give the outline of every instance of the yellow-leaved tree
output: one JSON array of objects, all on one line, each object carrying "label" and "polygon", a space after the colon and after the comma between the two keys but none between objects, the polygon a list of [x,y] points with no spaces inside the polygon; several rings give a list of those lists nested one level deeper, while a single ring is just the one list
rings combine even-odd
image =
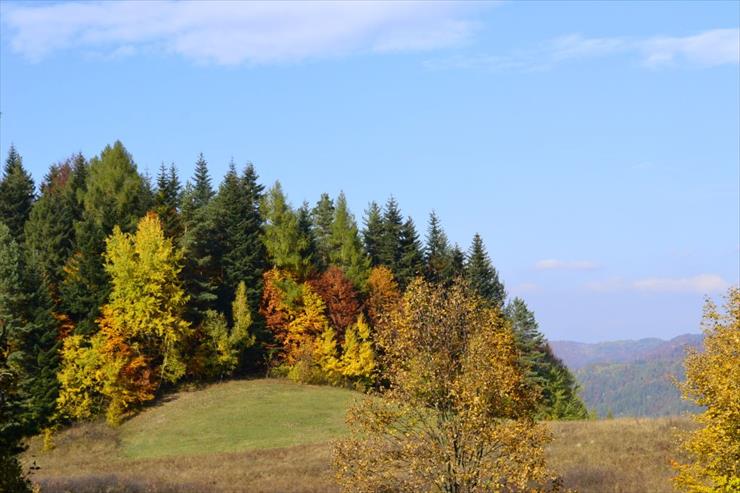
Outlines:
[{"label": "yellow-leaved tree", "polygon": [[356,323],[347,328],[345,333],[345,337],[341,359],[341,371],[344,376],[350,379],[355,380],[365,386],[369,386],[373,381],[376,368],[375,355],[371,339],[370,326],[367,322],[363,314],[360,314]]},{"label": "yellow-leaved tree", "polygon": [[543,446],[551,439],[547,427],[533,420],[537,394],[527,383],[521,368],[510,324],[497,308],[490,308],[461,280],[447,288],[416,279],[406,290],[399,309],[393,311],[387,321],[374,328],[383,372],[380,378],[388,384],[379,395],[369,396],[349,411],[348,420],[352,434],[334,445],[334,465],[338,480],[346,491],[436,491],[447,492],[502,491],[528,491],[549,485]]},{"label": "yellow-leaved tree", "polygon": [[702,427],[687,436],[682,446],[690,459],[688,463],[678,463],[674,465],[678,471],[673,483],[681,490],[699,493],[710,492],[740,492],[740,288],[734,287],[728,291],[724,313],[710,300],[706,301],[702,326],[705,335],[703,352],[690,349],[685,360],[686,381],[679,383],[683,396],[706,409],[693,417]]},{"label": "yellow-leaved tree", "polygon": [[153,399],[157,390],[163,382],[176,382],[186,371],[180,347],[190,332],[189,324],[181,317],[187,298],[178,280],[182,254],[163,233],[160,221],[156,214],[151,213],[141,219],[134,234],[124,233],[117,227],[106,241],[105,268],[111,279],[112,288],[108,303],[102,307],[98,333],[89,340],[74,338],[65,344],[62,355],[63,362],[60,377],[61,386],[58,407],[63,415],[80,418],[90,417],[103,402],[109,423],[116,424],[143,402]]}]

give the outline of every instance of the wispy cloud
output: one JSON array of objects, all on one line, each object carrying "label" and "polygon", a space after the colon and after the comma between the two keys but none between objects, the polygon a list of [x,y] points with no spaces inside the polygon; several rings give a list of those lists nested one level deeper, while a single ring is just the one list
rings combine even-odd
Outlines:
[{"label": "wispy cloud", "polygon": [[587,289],[597,292],[608,292],[629,290],[643,292],[663,292],[708,294],[720,292],[725,290],[731,285],[720,276],[715,274],[701,274],[691,277],[676,278],[660,277],[653,277],[630,281],[619,278],[609,279],[586,284]]},{"label": "wispy cloud", "polygon": [[592,270],[598,268],[598,264],[592,261],[586,260],[578,260],[572,261],[553,259],[545,259],[536,262],[535,267],[538,270]]},{"label": "wispy cloud", "polygon": [[639,58],[644,66],[652,68],[680,65],[687,65],[697,67],[708,67],[740,63],[740,28],[708,30],[694,35],[679,37],[658,36],[647,38],[613,37],[585,37],[579,34],[571,34],[555,38],[529,49],[519,50],[503,55],[463,55],[429,60],[424,63],[429,69],[481,69],[499,72],[504,71],[517,71],[528,72],[548,70],[564,63],[578,60],[599,58],[621,54]]},{"label": "wispy cloud", "polygon": [[252,2],[218,1],[200,2],[163,0],[142,2],[80,2],[45,4],[4,4],[2,14],[13,50],[31,60],[38,61],[60,50],[75,48],[101,54],[121,54],[152,50],[178,54],[189,59],[227,65],[246,63],[261,64],[337,56],[357,52],[419,51],[455,45],[466,40],[475,29],[475,23],[468,19],[470,5],[453,2],[416,3],[410,2]]}]

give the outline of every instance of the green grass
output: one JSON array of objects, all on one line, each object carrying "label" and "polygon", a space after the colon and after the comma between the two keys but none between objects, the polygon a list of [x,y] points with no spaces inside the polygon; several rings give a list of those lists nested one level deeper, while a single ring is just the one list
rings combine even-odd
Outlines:
[{"label": "green grass", "polygon": [[[284,380],[265,379],[233,381],[212,385],[202,389],[175,394],[148,408],[118,428],[111,428],[102,422],[76,424],[55,436],[56,449],[43,452],[40,437],[33,438],[23,458],[26,467],[38,466],[32,477],[43,493],[96,493],[102,491],[115,493],[266,492],[338,492],[331,467],[331,440],[345,433],[344,416],[349,403],[361,394],[338,388],[301,385]],[[583,493],[631,493],[635,492],[668,493],[672,491],[670,460],[677,455],[675,438],[676,431],[692,429],[687,418],[624,419],[549,423],[555,439],[548,449],[548,460],[552,468],[563,476],[565,486]]]},{"label": "green grass", "polygon": [[173,399],[150,409],[122,425],[120,431],[122,455],[133,458],[146,458],[218,453],[293,446],[327,441],[345,433],[344,415],[349,403],[359,394],[339,388],[300,385],[280,380],[249,380],[228,382],[197,391],[177,394]]}]

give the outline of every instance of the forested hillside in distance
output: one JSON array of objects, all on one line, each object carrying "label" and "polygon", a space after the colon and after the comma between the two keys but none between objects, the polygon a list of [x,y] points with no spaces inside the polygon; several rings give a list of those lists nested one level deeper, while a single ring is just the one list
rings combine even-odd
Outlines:
[{"label": "forested hillside in distance", "polygon": [[697,408],[681,398],[680,392],[675,384],[675,379],[682,380],[684,376],[683,361],[687,347],[700,347],[703,334],[685,334],[666,341],[654,338],[631,341],[617,341],[592,344],[563,341],[554,341],[550,343],[555,353],[575,374],[580,386],[580,394],[589,409],[595,411],[599,417],[614,416],[670,416],[688,412],[696,412]]}]

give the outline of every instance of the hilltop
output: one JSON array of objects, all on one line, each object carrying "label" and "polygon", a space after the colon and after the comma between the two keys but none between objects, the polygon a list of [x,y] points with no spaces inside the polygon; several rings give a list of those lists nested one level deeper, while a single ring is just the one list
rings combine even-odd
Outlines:
[{"label": "hilltop", "polygon": [[685,334],[667,341],[655,338],[636,340],[606,342],[591,344],[566,341],[554,341],[550,343],[554,352],[573,371],[581,387],[581,396],[588,407],[596,411],[599,416],[668,416],[697,411],[696,407],[683,400],[674,383],[674,379],[684,379],[683,364],[686,347],[699,347],[703,339],[702,334]]},{"label": "hilltop", "polygon": [[[41,438],[34,438],[23,459],[27,465],[34,461],[40,468],[33,476],[45,492],[73,491],[83,493],[105,490],[113,493],[156,492],[278,492],[336,491],[331,472],[331,440],[345,433],[344,418],[346,407],[361,394],[343,389],[295,384],[284,380],[237,380],[175,394],[147,408],[140,415],[113,429],[100,422],[78,424],[57,434],[53,451],[41,452]],[[690,426],[686,419],[616,419],[601,421],[552,422],[554,440],[548,451],[551,466],[563,475],[566,486],[583,492],[671,491],[669,459],[674,455],[674,431]]]}]

